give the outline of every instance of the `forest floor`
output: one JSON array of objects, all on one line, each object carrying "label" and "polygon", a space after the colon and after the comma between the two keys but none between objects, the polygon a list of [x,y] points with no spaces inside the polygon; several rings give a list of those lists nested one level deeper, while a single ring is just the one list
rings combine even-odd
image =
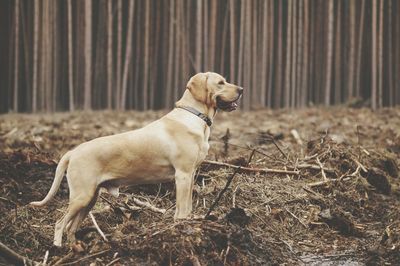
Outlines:
[{"label": "forest floor", "polygon": [[[55,221],[61,217],[67,208],[68,188],[65,178],[57,195],[49,205],[41,208],[34,208],[27,205],[30,201],[43,199],[50,188],[57,162],[61,155],[78,144],[96,137],[138,129],[166,112],[81,112],[44,115],[7,114],[0,117],[0,241],[19,254],[37,262],[43,261],[48,250],[47,263],[61,265],[171,265],[397,265],[400,259],[400,109],[384,109],[376,111],[339,107],[331,108],[282,111],[261,110],[248,112],[223,113],[218,115],[212,129],[209,155],[196,176],[193,205],[194,214],[204,216],[235,170],[214,162],[221,162],[242,167],[234,177],[230,186],[208,219],[197,219],[174,222],[175,184],[149,185],[124,188],[117,199],[103,191],[92,212],[100,228],[109,241],[104,241],[88,216],[77,234],[78,242],[58,248],[52,246]],[[162,213],[136,204],[138,199],[166,212]],[[264,171],[264,168],[294,172],[289,174]],[[5,263],[0,256],[0,264]]]}]

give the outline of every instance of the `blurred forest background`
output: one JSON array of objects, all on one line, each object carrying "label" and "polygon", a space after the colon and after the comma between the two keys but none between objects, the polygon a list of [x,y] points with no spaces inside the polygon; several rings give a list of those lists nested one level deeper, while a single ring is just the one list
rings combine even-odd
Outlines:
[{"label": "blurred forest background", "polygon": [[134,109],[140,110],[170,108],[181,95],[190,76],[199,71],[213,71],[221,73],[230,81],[242,85],[246,90],[243,101],[244,109],[263,107],[302,107],[314,104],[332,105],[343,104],[359,100],[375,108],[400,104],[400,1],[396,0],[214,0],[95,0],[59,0],[2,0],[0,6],[0,112],[24,112],[111,109],[123,110]]}]

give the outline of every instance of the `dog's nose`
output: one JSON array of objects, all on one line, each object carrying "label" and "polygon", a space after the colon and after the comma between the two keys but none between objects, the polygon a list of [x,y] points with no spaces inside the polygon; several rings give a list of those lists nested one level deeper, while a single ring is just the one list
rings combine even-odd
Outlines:
[{"label": "dog's nose", "polygon": [[243,88],[242,87],[238,87],[237,90],[237,91],[239,95],[243,94]]}]

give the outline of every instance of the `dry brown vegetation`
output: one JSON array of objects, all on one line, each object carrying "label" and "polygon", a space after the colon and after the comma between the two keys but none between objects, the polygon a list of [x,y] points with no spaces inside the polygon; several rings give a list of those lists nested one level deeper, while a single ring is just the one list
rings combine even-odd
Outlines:
[{"label": "dry brown vegetation", "polygon": [[[388,263],[394,265],[400,260],[400,180],[398,167],[400,160],[400,109],[384,109],[374,112],[368,109],[331,108],[288,111],[272,111],[266,110],[218,115],[212,130],[211,147],[207,163],[203,164],[197,176],[194,194],[194,214],[204,216],[234,170],[214,163],[216,161],[242,167],[208,219],[197,219],[173,222],[175,195],[174,184],[137,186],[124,189],[122,195],[117,199],[104,192],[93,210],[94,217],[109,241],[105,242],[93,226],[92,220],[88,217],[77,235],[79,242],[59,249],[52,246],[54,223],[65,212],[68,195],[68,187],[65,180],[56,198],[48,206],[39,209],[26,206],[29,201],[42,199],[50,187],[58,158],[67,150],[86,140],[137,128],[161,116],[164,112],[79,112],[50,115],[5,115],[0,117],[0,241],[20,254],[36,261],[43,261],[45,253],[49,249],[48,263],[55,264],[109,265],[128,264],[151,264],[194,265],[281,264],[346,263],[355,265]],[[167,210],[164,214],[136,205],[134,198]],[[284,174],[258,170],[264,168],[298,172],[298,174]],[[254,154],[247,163],[254,149]]]}]

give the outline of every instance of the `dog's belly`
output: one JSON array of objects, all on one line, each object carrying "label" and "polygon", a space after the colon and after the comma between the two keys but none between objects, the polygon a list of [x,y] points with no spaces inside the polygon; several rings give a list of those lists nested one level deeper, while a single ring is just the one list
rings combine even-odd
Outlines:
[{"label": "dog's belly", "polygon": [[108,173],[105,179],[107,182],[112,184],[115,186],[120,186],[140,184],[153,184],[169,182],[174,180],[174,169],[171,165],[166,165],[154,166],[154,165],[149,168],[145,167],[132,167],[128,173],[125,168],[123,172],[117,171],[113,173]]}]

